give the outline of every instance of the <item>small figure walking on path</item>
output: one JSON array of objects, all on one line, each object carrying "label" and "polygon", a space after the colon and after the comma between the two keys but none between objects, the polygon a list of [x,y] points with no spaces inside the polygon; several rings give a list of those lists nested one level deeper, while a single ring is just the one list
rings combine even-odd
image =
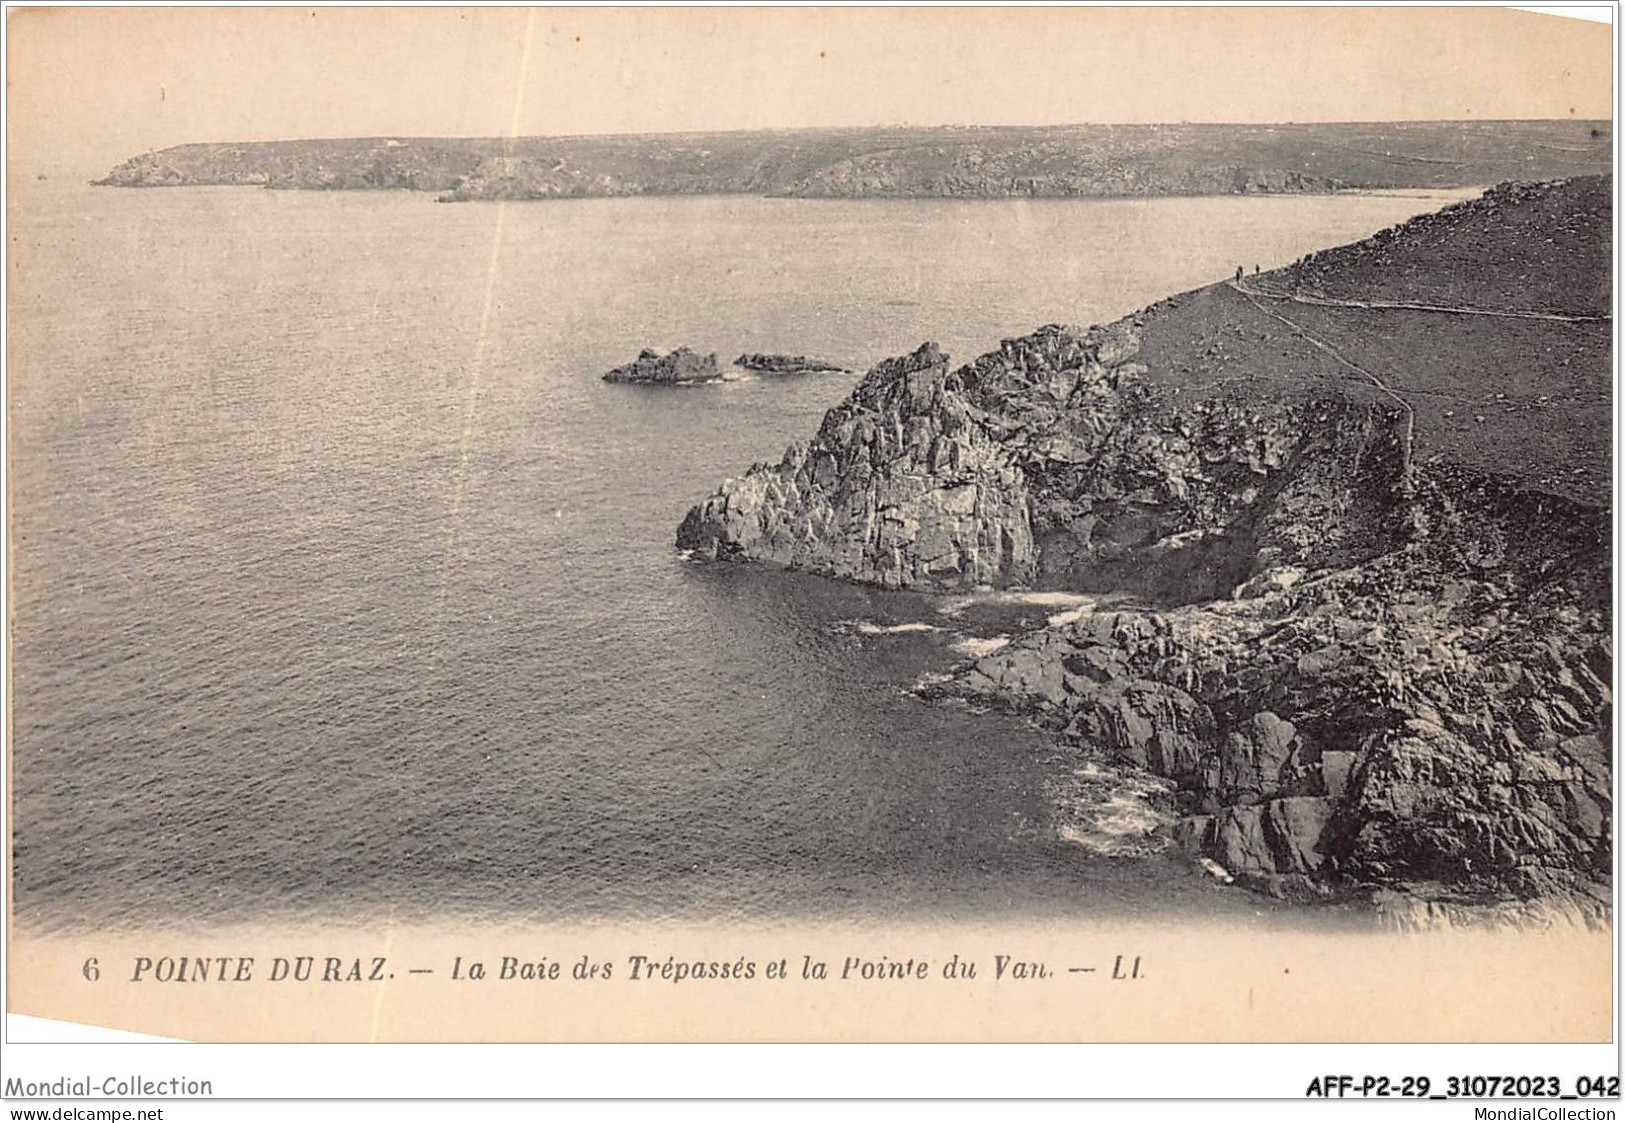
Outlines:
[{"label": "small figure walking on path", "polygon": [[1236,275],[1235,279],[1238,284],[1243,280],[1244,274],[1244,270],[1242,266],[1238,264],[1236,271]]},{"label": "small figure walking on path", "polygon": [[1259,264],[1255,263],[1254,270],[1254,274],[1255,276],[1259,274],[1260,268]]}]

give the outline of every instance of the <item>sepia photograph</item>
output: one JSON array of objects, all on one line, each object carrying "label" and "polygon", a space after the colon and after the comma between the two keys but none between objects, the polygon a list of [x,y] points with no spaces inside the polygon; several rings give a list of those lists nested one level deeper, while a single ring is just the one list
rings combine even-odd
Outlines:
[{"label": "sepia photograph", "polygon": [[[6,58],[7,1012],[17,1020],[210,1042],[1611,1042],[1614,1034],[1613,23],[1495,7],[805,8],[8,8]],[[1449,1096],[1618,1096],[1617,1069],[1509,1068],[1505,1088],[1461,1084]],[[207,1081],[102,1086],[9,1068],[8,1098],[210,1097]],[[1316,1095],[1295,1068],[1257,1095]]]}]

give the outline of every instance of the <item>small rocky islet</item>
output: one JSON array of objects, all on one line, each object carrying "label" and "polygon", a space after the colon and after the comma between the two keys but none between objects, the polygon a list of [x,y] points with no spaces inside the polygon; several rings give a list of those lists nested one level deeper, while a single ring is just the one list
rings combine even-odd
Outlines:
[{"label": "small rocky islet", "polygon": [[733,360],[736,367],[758,373],[787,374],[834,373],[846,372],[847,368],[825,360],[799,355],[744,353]]},{"label": "small rocky islet", "polygon": [[1028,716],[1084,764],[1099,759],[1165,777],[1172,839],[1243,885],[1283,898],[1372,901],[1397,924],[1608,922],[1611,908],[1612,770],[1610,179],[1513,184],[1295,265],[1181,294],[1103,327],[1047,326],[956,369],[933,343],[873,367],[810,439],[724,483],[681,521],[676,543],[699,560],[765,562],[896,589],[1018,588],[1131,594],[1134,602],[1060,617],[917,688],[924,699],[959,699]]},{"label": "small rocky islet", "polygon": [[[633,362],[613,369],[602,376],[604,381],[615,383],[664,385],[683,385],[716,382],[725,380],[715,353],[702,355],[685,345],[663,355],[646,347]],[[734,361],[733,366],[756,373],[795,375],[818,373],[846,373],[847,368],[822,360],[799,355],[744,353]]]},{"label": "small rocky islet", "polygon": [[715,353],[702,355],[685,346],[663,355],[646,347],[633,362],[610,370],[602,376],[604,381],[614,383],[664,385],[694,384],[718,381],[722,376]]}]

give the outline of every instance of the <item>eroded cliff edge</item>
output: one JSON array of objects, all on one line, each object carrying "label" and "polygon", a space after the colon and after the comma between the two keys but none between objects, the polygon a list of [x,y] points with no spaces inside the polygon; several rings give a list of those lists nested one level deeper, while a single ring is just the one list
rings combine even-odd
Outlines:
[{"label": "eroded cliff edge", "polygon": [[1589,920],[1606,915],[1611,846],[1610,182],[1594,177],[1504,188],[1290,268],[1181,295],[1105,327],[1046,327],[957,369],[932,344],[874,367],[810,440],[726,483],[683,520],[677,544],[701,557],[776,563],[892,587],[1016,586],[1127,594],[1133,599],[1021,637],[921,691],[1026,713],[1084,754],[1104,754],[1174,780],[1178,839],[1251,885],[1281,895],[1374,894],[1407,914],[1519,914],[1560,905]]}]

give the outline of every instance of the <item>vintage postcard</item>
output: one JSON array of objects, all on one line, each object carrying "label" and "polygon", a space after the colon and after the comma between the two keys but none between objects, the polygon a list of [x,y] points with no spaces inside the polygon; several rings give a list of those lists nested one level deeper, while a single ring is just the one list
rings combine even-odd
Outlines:
[{"label": "vintage postcard", "polygon": [[[7,1010],[13,1015],[210,1042],[1610,1042],[1614,1023],[1612,24],[1497,8],[1206,8],[17,8],[7,14]],[[1449,1095],[1617,1096],[1617,1079],[1561,1067]],[[203,1089],[68,1088],[17,1070],[17,1095],[184,1096]],[[1417,1071],[1409,1096],[1480,1074]]]}]

